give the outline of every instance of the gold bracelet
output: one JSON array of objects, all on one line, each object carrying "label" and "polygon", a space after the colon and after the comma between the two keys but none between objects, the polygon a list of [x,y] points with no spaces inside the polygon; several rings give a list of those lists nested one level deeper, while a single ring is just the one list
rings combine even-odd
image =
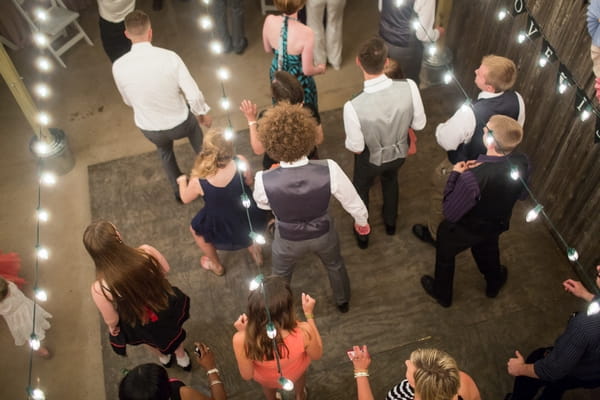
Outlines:
[{"label": "gold bracelet", "polygon": [[219,380],[217,380],[210,382],[210,385],[211,387],[217,384],[223,384],[223,382]]},{"label": "gold bracelet", "polygon": [[314,314],[312,313],[305,313],[306,320],[307,319],[314,319]]}]

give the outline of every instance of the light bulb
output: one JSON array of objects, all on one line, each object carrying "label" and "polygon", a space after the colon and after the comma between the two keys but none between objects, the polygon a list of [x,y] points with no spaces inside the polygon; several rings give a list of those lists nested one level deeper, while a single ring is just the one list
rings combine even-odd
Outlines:
[{"label": "light bulb", "polygon": [[230,127],[226,127],[224,130],[224,138],[229,141],[230,141],[233,139],[234,133],[233,129]]},{"label": "light bulb", "polygon": [[594,301],[590,303],[587,309],[587,315],[589,316],[597,314],[599,311],[600,313],[600,304],[597,302],[599,301]]},{"label": "light bulb", "polygon": [[277,331],[274,324],[272,322],[268,322],[266,326],[266,331],[267,335],[270,339],[274,339],[277,335]]},{"label": "light bulb", "polygon": [[510,173],[510,177],[515,181],[519,179],[520,175],[520,173],[517,167],[512,167]]},{"label": "light bulb", "polygon": [[33,36],[33,39],[35,43],[38,47],[45,47],[47,46],[49,41],[48,40],[47,36],[40,32],[36,32]]},{"label": "light bulb", "polygon": [[255,234],[254,241],[256,244],[263,245],[267,242],[266,241],[263,235],[259,234]]},{"label": "light bulb", "polygon": [[251,281],[249,285],[249,289],[252,291],[256,290],[261,284],[264,280],[264,276],[263,274],[259,274]]},{"label": "light bulb", "polygon": [[43,98],[47,98],[50,94],[50,90],[49,86],[43,83],[39,83],[41,84],[37,84],[34,88],[35,93],[40,97]]},{"label": "light bulb", "polygon": [[37,155],[43,155],[47,154],[50,150],[50,146],[45,142],[41,140],[39,140],[35,142],[34,147],[34,151],[35,151]]},{"label": "light bulb", "polygon": [[586,109],[581,112],[580,117],[581,121],[585,121],[589,119],[591,115],[591,112],[588,110]]},{"label": "light bulb", "polygon": [[568,86],[565,82],[561,82],[558,86],[558,91],[560,94],[564,94],[568,88]]},{"label": "light bulb", "polygon": [[538,63],[541,68],[542,66],[542,68],[546,66],[549,60],[548,59],[546,56],[541,56],[539,59]]},{"label": "light bulb", "polygon": [[568,259],[572,262],[574,262],[578,260],[579,256],[578,252],[573,248],[568,248],[567,253]]},{"label": "light bulb", "polygon": [[240,171],[245,172],[248,170],[248,165],[243,161],[238,159],[236,162],[237,167]]},{"label": "light bulb", "polygon": [[251,204],[251,202],[247,194],[245,193],[244,192],[241,196],[242,204],[246,209],[250,208]]},{"label": "light bulb", "polygon": [[220,54],[223,52],[223,48],[222,43],[216,40],[214,40],[210,42],[209,47],[210,45],[210,50],[215,54]]},{"label": "light bulb", "polygon": [[202,29],[206,31],[211,30],[213,27],[213,22],[210,16],[206,15],[204,15],[199,18],[199,24]]},{"label": "light bulb", "polygon": [[45,400],[45,395],[43,391],[41,389],[37,388],[31,392],[31,396],[33,400]]},{"label": "light bulb", "polygon": [[505,9],[501,9],[498,13],[497,16],[498,20],[502,21],[503,20],[505,19],[508,13],[507,12]]},{"label": "light bulb", "polygon": [[488,130],[488,132],[485,136],[485,141],[487,146],[491,146],[493,144],[495,140],[493,134],[491,134]]},{"label": "light bulb", "polygon": [[282,376],[279,379],[279,383],[284,391],[291,391],[294,389],[294,385],[292,381]]},{"label": "light bulb", "polygon": [[32,333],[29,340],[29,344],[31,348],[35,351],[39,350],[41,345],[40,341],[35,333]]},{"label": "light bulb", "polygon": [[435,55],[437,51],[437,46],[434,44],[430,44],[428,48],[428,51],[431,56]]},{"label": "light bulb", "polygon": [[228,68],[222,67],[217,70],[217,76],[218,76],[220,80],[224,81],[229,79],[230,75]]},{"label": "light bulb", "polygon": [[420,23],[418,19],[414,19],[416,20],[413,20],[412,25],[413,29],[415,30],[419,29],[420,25]]},{"label": "light bulb", "polygon": [[37,257],[43,260],[47,260],[49,257],[49,253],[47,249],[41,246],[39,246],[36,251],[37,255]]},{"label": "light bulb", "polygon": [[395,2],[395,6],[399,8],[400,7],[402,6],[404,1],[402,0],[396,0]]},{"label": "light bulb", "polygon": [[50,123],[50,119],[49,115],[45,112],[40,112],[38,115],[38,121],[41,125],[46,126]]},{"label": "light bulb", "polygon": [[469,101],[465,101],[460,107],[461,112],[462,111],[464,111],[469,108],[470,108],[470,103]]},{"label": "light bulb", "polygon": [[41,289],[37,288],[39,289],[35,289],[35,296],[37,300],[44,302],[47,300],[47,294],[45,290]]},{"label": "light bulb", "polygon": [[539,215],[543,208],[544,207],[540,204],[537,204],[534,208],[529,211],[526,216],[526,222],[530,222],[536,219]]},{"label": "light bulb", "polygon": [[42,222],[47,222],[49,218],[49,215],[47,211],[43,209],[39,208],[36,213],[37,215],[38,220]]},{"label": "light bulb", "polygon": [[445,73],[443,77],[443,80],[445,84],[449,84],[452,80],[452,73],[449,71]]},{"label": "light bulb", "polygon": [[45,171],[47,172],[43,172],[40,177],[40,182],[46,185],[52,185],[56,183],[56,176],[51,172]]},{"label": "light bulb", "polygon": [[208,5],[212,4],[211,3],[211,0],[202,0],[203,4]]},{"label": "light bulb", "polygon": [[525,41],[527,36],[524,32],[520,32],[517,37],[517,40],[519,44],[521,44]]},{"label": "light bulb", "polygon": [[36,61],[36,65],[39,70],[43,72],[47,72],[51,69],[52,65],[49,59],[45,57],[38,57]]},{"label": "light bulb", "polygon": [[222,97],[220,100],[220,106],[225,110],[229,110],[230,106],[230,102],[228,98],[226,97]]}]

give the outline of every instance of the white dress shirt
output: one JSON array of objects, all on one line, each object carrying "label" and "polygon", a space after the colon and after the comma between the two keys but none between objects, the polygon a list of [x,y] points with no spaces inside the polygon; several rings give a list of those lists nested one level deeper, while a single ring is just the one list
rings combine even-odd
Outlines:
[{"label": "white dress shirt", "polygon": [[135,123],[141,129],[154,131],[171,129],[186,120],[189,114],[187,102],[191,111],[195,115],[204,115],[211,109],[205,102],[203,95],[182,60],[175,52],[157,47],[152,46],[150,42],[134,43],[130,51],[115,61],[113,65],[113,74],[117,88],[121,94],[125,103],[133,108]]},{"label": "white dress shirt", "polygon": [[[418,16],[420,24],[416,31],[417,38],[422,42],[438,41],[440,34],[438,30],[434,29],[436,0],[416,0],[414,4],[413,9]],[[381,13],[382,7],[382,0],[378,0],[378,8]]]},{"label": "white dress shirt", "polygon": [[[364,149],[365,143],[358,116],[351,102],[347,101],[344,106],[343,111],[343,118],[346,135],[345,146],[349,151],[356,153],[361,153]],[[415,130],[420,130],[424,128],[426,124],[426,117],[419,90],[414,81],[406,79],[409,85],[412,99],[413,109],[413,117],[411,127]],[[374,93],[385,89],[392,85],[392,80],[383,74],[375,78],[364,81],[364,92],[369,93]]]},{"label": "white dress shirt", "polygon": [[125,17],[131,12],[135,9],[135,0],[97,0],[99,13],[100,17],[105,20],[110,22],[117,23],[124,21]]},{"label": "white dress shirt", "polygon": [[[471,107],[464,106],[458,109],[453,116],[447,121],[438,125],[435,133],[438,144],[446,151],[456,150],[460,144],[469,143],[474,133],[476,126],[476,121],[474,112]],[[519,93],[515,92],[517,96],[519,105],[519,113],[517,121],[523,127],[525,120],[525,106],[522,97]],[[478,95],[478,99],[487,99],[497,97],[503,94],[504,92],[495,93],[483,91]]]},{"label": "white dress shirt", "polygon": [[[330,176],[330,189],[331,193],[341,204],[344,209],[353,217],[356,224],[360,226],[365,226],[368,222],[368,213],[367,209],[350,180],[337,163],[331,159],[327,159]],[[253,196],[259,208],[266,210],[270,210],[269,202],[264,188],[263,179],[263,171],[257,171],[255,178]],[[293,162],[280,162],[280,168],[292,168],[307,165],[309,161],[307,157],[302,157],[301,159]]]}]

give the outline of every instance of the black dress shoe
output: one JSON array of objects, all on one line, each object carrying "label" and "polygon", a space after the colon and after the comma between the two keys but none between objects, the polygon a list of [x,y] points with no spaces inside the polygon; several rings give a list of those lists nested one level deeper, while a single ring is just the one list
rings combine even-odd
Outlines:
[{"label": "black dress shoe", "polygon": [[385,224],[385,226],[386,234],[391,236],[396,234],[396,226],[394,225],[389,225]]},{"label": "black dress shoe", "polygon": [[349,303],[347,302],[342,304],[337,305],[338,310],[342,313],[347,313],[349,310]]},{"label": "black dress shoe", "polygon": [[248,41],[246,37],[245,39],[244,37],[242,45],[239,49],[234,49],[234,52],[239,55],[243,54],[246,49],[248,45]]},{"label": "black dress shoe", "polygon": [[438,298],[435,294],[434,286],[435,282],[434,278],[428,275],[425,275],[421,277],[421,284],[426,293],[433,298],[443,307],[447,308],[451,306],[451,302],[449,301],[443,301]]},{"label": "black dress shoe", "polygon": [[499,281],[492,283],[488,283],[486,286],[486,296],[489,298],[496,298],[499,292],[506,282],[508,273],[506,266],[500,265],[500,271],[501,275]]},{"label": "black dress shoe", "polygon": [[433,238],[427,226],[420,224],[416,224],[412,226],[412,231],[415,236],[422,241],[431,245],[435,247],[436,246],[436,242]]},{"label": "black dress shoe", "polygon": [[368,248],[369,240],[369,234],[365,235],[363,235],[359,234],[353,227],[353,232],[356,239],[357,244],[360,249],[364,249]]}]

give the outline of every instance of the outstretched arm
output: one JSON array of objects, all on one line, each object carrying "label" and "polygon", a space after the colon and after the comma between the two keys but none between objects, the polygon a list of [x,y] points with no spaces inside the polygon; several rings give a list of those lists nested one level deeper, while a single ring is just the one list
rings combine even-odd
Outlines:
[{"label": "outstretched arm", "polygon": [[258,117],[256,104],[246,99],[241,102],[240,109],[246,118],[248,123],[249,128],[250,140],[250,144],[253,151],[256,155],[261,155],[265,153],[264,145],[259,141],[258,136],[257,123]]},{"label": "outstretched arm", "polygon": [[354,368],[354,373],[357,386],[357,390],[358,400],[375,400],[370,386],[368,370],[371,360],[366,344],[362,348],[358,346],[353,346],[353,352],[354,354],[352,360]]}]

